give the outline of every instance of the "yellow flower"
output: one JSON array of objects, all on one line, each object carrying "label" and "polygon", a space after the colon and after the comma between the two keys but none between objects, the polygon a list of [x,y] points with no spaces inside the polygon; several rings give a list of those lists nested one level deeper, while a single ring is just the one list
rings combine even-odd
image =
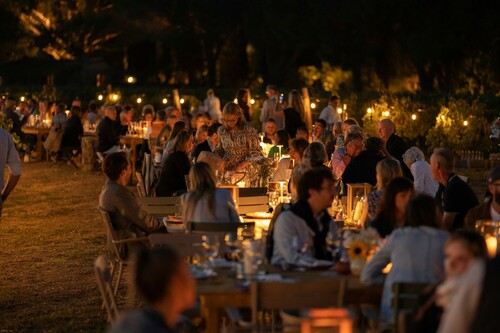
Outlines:
[{"label": "yellow flower", "polygon": [[347,251],[350,260],[359,259],[361,259],[366,260],[368,256],[370,249],[369,245],[363,242],[357,240],[352,242],[351,243]]}]

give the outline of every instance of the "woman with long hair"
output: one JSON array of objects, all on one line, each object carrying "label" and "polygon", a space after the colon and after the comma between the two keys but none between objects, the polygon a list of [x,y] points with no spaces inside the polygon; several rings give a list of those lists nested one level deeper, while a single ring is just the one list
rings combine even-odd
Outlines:
[{"label": "woman with long hair", "polygon": [[252,157],[262,156],[261,150],[258,137],[256,130],[247,123],[243,115],[241,108],[236,104],[231,102],[225,105],[222,113],[224,126],[220,127],[218,132],[219,138],[217,147],[214,152],[224,160],[225,166],[225,170],[234,171],[240,171],[249,165]]},{"label": "woman with long hair", "polygon": [[369,193],[367,197],[368,209],[368,213],[367,220],[372,221],[376,216],[377,207],[382,197],[385,188],[390,181],[395,178],[403,176],[402,170],[400,164],[396,159],[390,158],[385,158],[377,163],[376,168],[376,190]]},{"label": "woman with long hair", "polygon": [[198,162],[194,164],[189,173],[190,184],[191,188],[189,192],[183,195],[181,201],[183,221],[186,222],[190,221],[205,222],[232,222],[236,223],[240,220],[235,208],[235,204],[230,192],[225,189],[216,188],[216,178],[213,170],[210,165],[204,162]]},{"label": "woman with long hair", "polygon": [[191,162],[188,156],[193,147],[193,137],[186,131],[181,131],[175,138],[172,147],[168,153],[168,156],[163,165],[161,175],[156,190],[156,196],[170,196],[186,192],[187,189],[184,175],[188,175],[191,166]]},{"label": "woman with long hair", "polygon": [[286,108],[284,108],[285,129],[290,133],[291,138],[295,138],[296,133],[298,128],[302,126],[306,127],[305,120],[305,115],[304,104],[301,96],[298,90],[292,90],[288,96],[288,104]]},{"label": "woman with long hair", "polygon": [[237,104],[242,110],[245,118],[247,122],[251,122],[250,113],[250,107],[249,102],[250,98],[250,94],[248,89],[239,89],[236,96]]},{"label": "woman with long hair", "polygon": [[163,150],[162,159],[162,163],[165,161],[168,156],[169,152],[173,145],[176,137],[181,131],[187,130],[186,122],[182,121],[178,121],[176,122],[175,122],[174,126],[170,134]]},{"label": "woman with long hair", "polygon": [[271,177],[271,182],[289,181],[288,177],[291,175],[287,175],[287,169],[289,169],[291,160],[293,160],[293,167],[297,166],[301,161],[305,150],[306,150],[309,145],[308,141],[304,139],[293,139],[290,144],[290,148],[289,153],[290,157],[285,157],[280,160],[278,164],[276,172],[272,178]]},{"label": "woman with long hair", "polygon": [[449,236],[448,232],[439,229],[440,219],[437,207],[433,198],[427,195],[419,194],[410,200],[406,209],[403,226],[392,232],[383,246],[364,267],[360,277],[362,283],[373,284],[384,280],[383,268],[392,262],[392,268],[385,278],[380,317],[381,321],[389,323],[393,321],[393,311],[391,306],[392,290],[393,282],[437,283],[444,278],[444,245]]},{"label": "woman with long hair", "polygon": [[413,183],[408,178],[398,177],[392,180],[387,186],[380,202],[377,208],[377,213],[375,219],[370,223],[370,227],[374,228],[378,231],[379,235],[383,238],[390,234],[393,230],[402,226],[407,204],[414,193]]}]

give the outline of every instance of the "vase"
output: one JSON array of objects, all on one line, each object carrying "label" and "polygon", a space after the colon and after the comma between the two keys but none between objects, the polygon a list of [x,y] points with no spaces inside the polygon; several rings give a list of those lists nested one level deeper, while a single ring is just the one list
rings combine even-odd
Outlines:
[{"label": "vase", "polygon": [[351,272],[354,276],[358,276],[360,275],[363,268],[366,263],[366,259],[357,258],[350,260],[350,266]]}]

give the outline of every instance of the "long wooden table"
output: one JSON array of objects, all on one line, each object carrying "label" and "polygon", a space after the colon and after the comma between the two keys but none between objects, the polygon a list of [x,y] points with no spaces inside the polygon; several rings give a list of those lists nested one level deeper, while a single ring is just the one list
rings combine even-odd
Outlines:
[{"label": "long wooden table", "polygon": [[42,159],[43,145],[43,144],[42,140],[44,136],[48,135],[50,128],[44,127],[33,127],[24,126],[22,129],[23,133],[32,135],[36,135],[37,139],[35,151],[37,155],[37,159],[40,160]]},{"label": "long wooden table", "polygon": [[132,173],[133,177],[135,177],[136,167],[136,148],[137,146],[142,144],[144,137],[140,135],[126,135],[120,137],[120,144],[130,147],[130,158],[132,169]]},{"label": "long wooden table", "polygon": [[[212,333],[219,332],[220,315],[220,311],[228,306],[251,308],[251,296],[249,290],[239,286],[235,282],[230,270],[226,269],[216,269],[218,276],[203,280],[197,281],[197,289],[200,300],[201,314],[206,324],[205,332]],[[352,305],[366,304],[364,303],[379,305],[382,295],[383,285],[368,286],[361,284],[358,277],[347,275],[348,282],[346,294],[346,304]],[[339,275],[333,271],[307,271],[303,272],[291,271],[282,272],[269,264],[266,268],[269,273],[278,273],[284,277],[300,280],[320,279],[327,277],[333,277],[346,278],[346,276]]]}]

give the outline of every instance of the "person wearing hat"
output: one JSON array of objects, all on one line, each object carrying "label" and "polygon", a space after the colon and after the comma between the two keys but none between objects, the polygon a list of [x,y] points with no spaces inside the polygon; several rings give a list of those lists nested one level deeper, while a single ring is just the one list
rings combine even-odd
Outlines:
[{"label": "person wearing hat", "polygon": [[465,218],[465,226],[468,228],[474,228],[477,220],[491,220],[495,222],[500,222],[500,165],[490,170],[487,181],[488,183],[488,192],[486,197],[485,202],[471,209],[468,213]]}]

